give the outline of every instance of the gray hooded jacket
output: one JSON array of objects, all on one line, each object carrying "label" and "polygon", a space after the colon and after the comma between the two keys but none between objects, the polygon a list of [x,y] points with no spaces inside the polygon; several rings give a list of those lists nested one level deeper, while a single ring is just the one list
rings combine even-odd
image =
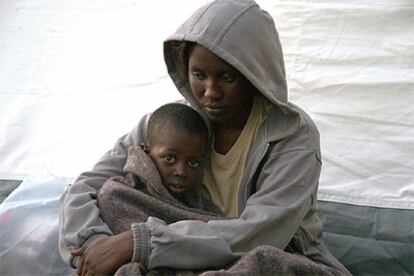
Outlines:
[{"label": "gray hooded jacket", "polygon": [[[239,218],[228,220],[217,220],[206,223],[198,221],[182,221],[168,225],[156,218],[150,218],[145,224],[132,224],[135,246],[133,260],[145,264],[149,269],[157,267],[168,267],[182,269],[203,269],[223,266],[240,255],[260,245],[266,244],[302,254],[317,262],[348,272],[328,251],[322,242],[322,225],[317,213],[317,193],[321,164],[321,155],[319,145],[319,134],[312,120],[299,108],[288,102],[283,55],[277,32],[271,16],[253,1],[233,0],[217,0],[200,8],[165,41],[164,54],[169,74],[184,98],[195,108],[201,110],[191,93],[183,60],[177,57],[176,44],[181,41],[191,41],[202,45],[239,70],[274,105],[249,152],[238,197]],[[145,137],[147,114],[132,132],[120,138],[113,149],[104,155],[91,171],[81,174],[74,184],[66,191],[61,200],[60,225],[60,251],[64,260],[71,263],[70,250],[89,243],[99,236],[113,234],[100,218],[96,202],[96,193],[107,178],[123,174],[122,169],[126,160],[128,147],[139,144]]]}]

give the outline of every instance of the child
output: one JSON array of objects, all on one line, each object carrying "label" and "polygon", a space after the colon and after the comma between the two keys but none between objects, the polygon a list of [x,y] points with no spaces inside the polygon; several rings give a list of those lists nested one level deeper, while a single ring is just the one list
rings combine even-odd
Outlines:
[{"label": "child", "polygon": [[[108,179],[98,193],[98,203],[100,210],[100,216],[108,225],[115,235],[129,229],[132,223],[145,222],[149,216],[156,217],[170,223],[181,220],[192,219],[207,221],[220,218],[217,207],[198,192],[200,181],[210,146],[207,125],[201,116],[189,106],[182,104],[174,103],[164,105],[157,109],[151,116],[148,122],[147,135],[145,143],[141,144],[141,148],[133,147],[129,148],[126,163],[124,167],[125,176],[119,176]],[[143,268],[139,263],[129,263],[117,270],[116,275],[141,275]],[[157,271],[169,274],[171,271],[159,270]]]},{"label": "child", "polygon": [[127,160],[124,169],[127,175],[110,178],[104,185],[98,195],[98,203],[101,211],[100,216],[109,226],[114,233],[120,233],[129,228],[131,223],[138,222],[145,222],[150,215],[171,222],[186,219],[200,219],[204,221],[217,218],[218,208],[197,191],[210,145],[206,123],[200,115],[190,107],[183,104],[174,103],[161,106],[151,116],[148,123],[147,136],[145,143],[141,144],[141,148],[129,148]]}]

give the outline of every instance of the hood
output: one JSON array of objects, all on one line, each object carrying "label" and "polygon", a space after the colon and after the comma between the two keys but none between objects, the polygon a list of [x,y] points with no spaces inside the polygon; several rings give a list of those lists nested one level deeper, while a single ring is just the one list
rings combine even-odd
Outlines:
[{"label": "hood", "polygon": [[292,133],[299,123],[299,115],[292,106],[288,104],[287,88],[283,55],[279,37],[272,18],[266,11],[262,10],[256,2],[245,0],[218,0],[207,4],[194,12],[192,16],[179,27],[176,32],[164,41],[164,56],[168,71],[177,88],[190,104],[197,108],[198,104],[192,94],[186,74],[186,65],[179,50],[185,42],[194,42],[208,49],[237,69],[269,100],[279,108],[279,112],[290,122],[288,129],[284,129],[286,133]]}]

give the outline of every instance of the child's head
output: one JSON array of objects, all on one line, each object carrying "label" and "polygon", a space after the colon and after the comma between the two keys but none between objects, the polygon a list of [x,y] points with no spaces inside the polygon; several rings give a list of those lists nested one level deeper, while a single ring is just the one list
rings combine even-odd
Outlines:
[{"label": "child's head", "polygon": [[151,116],[148,123],[147,132],[147,138],[144,149],[154,162],[158,170],[164,185],[173,196],[180,197],[186,191],[200,181],[203,166],[206,155],[209,148],[208,131],[206,124],[202,117],[194,110],[188,106],[182,104],[174,103],[161,106]]}]

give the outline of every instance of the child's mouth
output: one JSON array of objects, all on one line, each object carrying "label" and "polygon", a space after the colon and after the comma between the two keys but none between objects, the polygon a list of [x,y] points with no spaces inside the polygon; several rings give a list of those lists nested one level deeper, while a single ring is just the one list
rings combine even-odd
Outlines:
[{"label": "child's mouth", "polygon": [[184,192],[186,188],[185,185],[179,184],[169,184],[168,186],[170,191],[174,192],[172,193],[176,193],[178,194]]}]

